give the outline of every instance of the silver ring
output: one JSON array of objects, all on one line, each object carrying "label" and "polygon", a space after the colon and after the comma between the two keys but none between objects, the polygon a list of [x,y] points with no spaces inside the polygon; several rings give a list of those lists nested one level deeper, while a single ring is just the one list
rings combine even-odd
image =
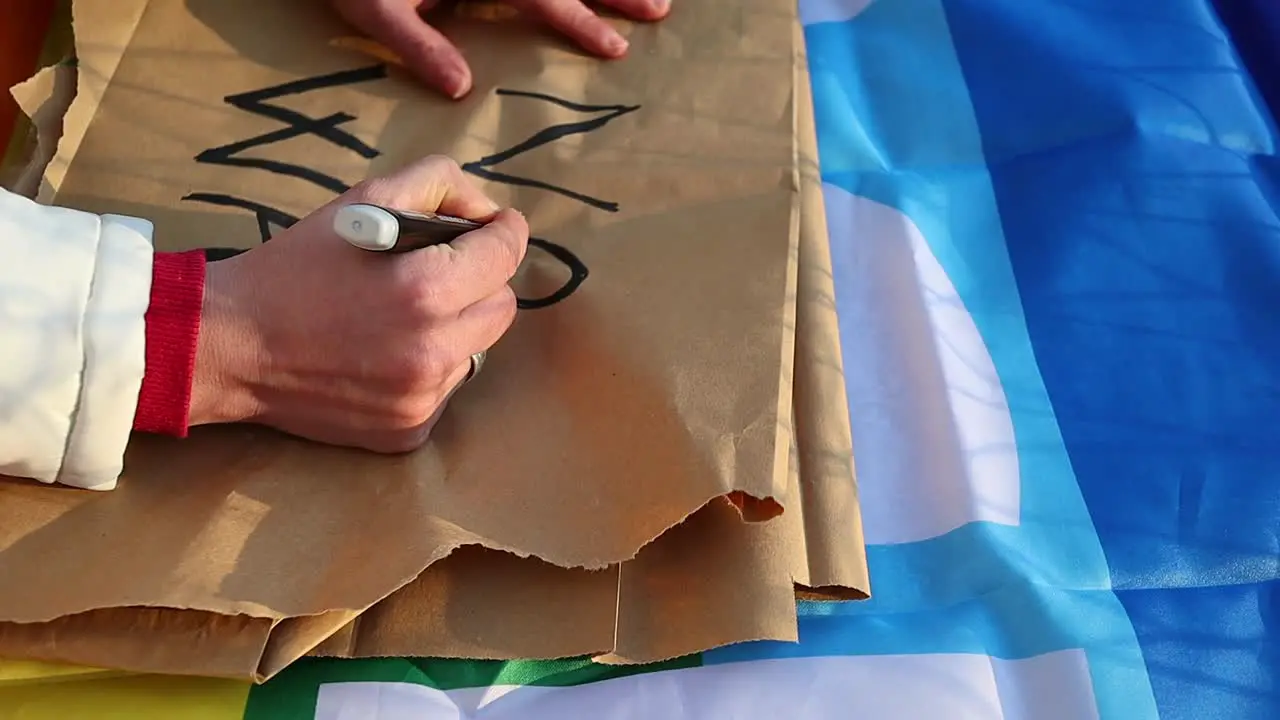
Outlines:
[{"label": "silver ring", "polygon": [[472,354],[470,357],[470,369],[463,382],[469,381],[479,374],[485,362],[487,353],[486,350]]}]

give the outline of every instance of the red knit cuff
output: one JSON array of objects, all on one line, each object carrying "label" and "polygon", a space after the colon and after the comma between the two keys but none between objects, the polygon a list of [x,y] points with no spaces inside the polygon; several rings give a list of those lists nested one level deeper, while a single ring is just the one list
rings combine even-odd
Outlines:
[{"label": "red knit cuff", "polygon": [[191,396],[205,282],[206,260],[202,250],[177,253],[155,253],[150,303],[145,315],[145,370],[133,426],[134,430],[186,437],[188,430]]}]

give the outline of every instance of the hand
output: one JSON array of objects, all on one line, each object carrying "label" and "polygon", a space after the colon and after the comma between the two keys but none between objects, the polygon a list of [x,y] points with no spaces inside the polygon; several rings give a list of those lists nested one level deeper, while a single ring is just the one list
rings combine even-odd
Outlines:
[{"label": "hand", "polygon": [[[471,71],[458,49],[442,34],[427,23],[419,14],[438,5],[439,0],[333,0],[334,7],[347,21],[396,53],[421,81],[455,99],[468,94],[472,85]],[[509,4],[526,14],[547,24],[569,37],[589,52],[605,58],[618,58],[626,53],[627,41],[580,0],[506,0]],[[635,20],[655,21],[663,19],[669,12],[671,0],[600,0],[603,4]]]},{"label": "hand", "polygon": [[[244,254],[209,265],[192,394],[191,423],[253,421],[317,441],[384,452],[404,452],[422,445],[449,397],[470,372],[470,355],[493,346],[514,321],[517,300],[508,284],[524,256],[529,231],[523,216],[513,210],[501,210],[466,179],[454,161],[430,156],[386,177],[365,181],[264,244]],[[452,243],[393,256],[353,248],[331,231],[336,208],[355,202],[370,202],[398,209],[439,212],[488,223]]]}]

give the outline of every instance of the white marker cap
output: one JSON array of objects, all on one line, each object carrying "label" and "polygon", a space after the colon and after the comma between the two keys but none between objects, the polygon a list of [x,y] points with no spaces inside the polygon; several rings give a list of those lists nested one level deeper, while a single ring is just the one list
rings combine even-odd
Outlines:
[{"label": "white marker cap", "polygon": [[397,218],[384,209],[370,204],[352,204],[340,208],[334,216],[333,228],[336,233],[354,247],[370,251],[380,252],[392,249],[398,241],[400,229]]}]

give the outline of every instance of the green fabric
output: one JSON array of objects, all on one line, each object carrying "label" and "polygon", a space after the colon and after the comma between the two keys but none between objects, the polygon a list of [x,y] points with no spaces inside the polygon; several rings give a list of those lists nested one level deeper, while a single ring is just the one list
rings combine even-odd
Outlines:
[{"label": "green fabric", "polygon": [[434,659],[384,659],[348,660],[309,658],[296,663],[268,682],[251,690],[245,711],[244,720],[313,720],[320,685],[332,682],[405,682],[443,690],[500,685],[524,685],[554,687],[570,686],[650,672],[701,666],[701,655],[694,655],[661,663],[638,666],[614,666],[602,665],[583,658],[545,661],[489,661]]}]

